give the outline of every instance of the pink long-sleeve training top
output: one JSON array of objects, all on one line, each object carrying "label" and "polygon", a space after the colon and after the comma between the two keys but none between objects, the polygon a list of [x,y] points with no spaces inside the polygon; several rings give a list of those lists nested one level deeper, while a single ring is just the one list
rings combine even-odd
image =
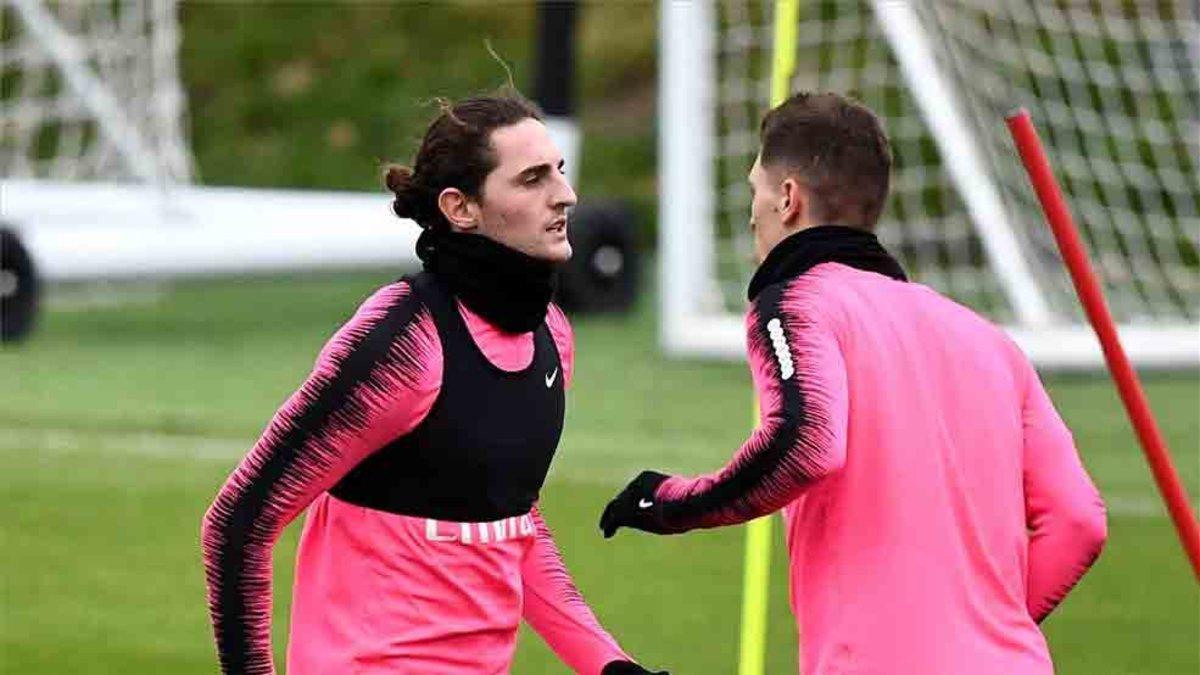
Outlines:
[{"label": "pink long-sleeve training top", "polygon": [[[522,617],[575,672],[596,674],[609,662],[629,659],[596,619],[570,579],[550,533],[536,507],[526,514],[484,522],[454,522],[381,511],[342,501],[327,492],[366,457],[417,428],[437,402],[443,379],[443,352],[432,314],[406,281],[377,290],[324,347],[310,376],[279,410],[255,446],[227,480],[204,518],[202,537],[211,615],[224,672],[274,673],[270,635],[272,548],[285,526],[308,507],[297,558],[287,662],[289,675],[326,675],[330,673],[465,674],[508,673]],[[456,305],[473,340],[488,361],[505,372],[522,371],[534,358],[534,333],[505,333],[460,303]],[[551,304],[546,321],[559,356],[563,385],[572,378],[574,339],[565,315]]]},{"label": "pink long-sleeve training top", "polygon": [[1063,598],[1098,556],[1106,535],[1104,504],[1082,465],[1070,435],[1025,356],[999,328],[926,287],[829,261],[760,292],[746,319],[749,360],[761,407],[759,426],[726,467],[708,476],[666,479],[655,493],[673,531],[743,522],[783,508],[790,565],[791,603],[799,624],[802,672],[808,675],[859,674],[933,674],[1016,675],[1052,673],[1050,654],[1038,624]]}]

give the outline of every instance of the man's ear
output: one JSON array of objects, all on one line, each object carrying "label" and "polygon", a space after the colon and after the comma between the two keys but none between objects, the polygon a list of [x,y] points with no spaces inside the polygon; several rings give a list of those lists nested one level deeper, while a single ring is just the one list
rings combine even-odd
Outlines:
[{"label": "man's ear", "polygon": [[809,201],[807,192],[802,183],[796,177],[788,176],[783,180],[780,191],[781,195],[780,210],[781,222],[785,229],[793,230],[808,224],[808,211]]},{"label": "man's ear", "polygon": [[442,190],[438,196],[437,203],[440,210],[451,226],[452,231],[459,232],[470,232],[476,230],[479,226],[480,215],[478,204],[458,188],[449,187]]}]

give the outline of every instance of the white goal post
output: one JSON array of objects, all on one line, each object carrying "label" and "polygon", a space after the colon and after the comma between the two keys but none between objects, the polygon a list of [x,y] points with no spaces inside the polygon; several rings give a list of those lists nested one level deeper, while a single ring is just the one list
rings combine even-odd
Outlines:
[{"label": "white goal post", "polygon": [[[1029,107],[1046,132],[1051,154],[1082,226],[1130,357],[1140,366],[1200,366],[1200,24],[1190,3],[1042,2],[1035,0],[889,0],[801,1],[792,89],[821,89],[853,94],[881,114],[894,146],[893,194],[878,233],[916,281],[930,285],[1002,323],[1037,364],[1046,368],[1102,368],[1100,347],[1084,319],[1005,129],[1003,114],[1019,104]],[[669,354],[731,358],[743,356],[742,291],[752,270],[746,227],[750,200],[743,180],[757,149],[758,122],[769,97],[772,3],[762,0],[660,2],[660,188],[661,342]]]}]

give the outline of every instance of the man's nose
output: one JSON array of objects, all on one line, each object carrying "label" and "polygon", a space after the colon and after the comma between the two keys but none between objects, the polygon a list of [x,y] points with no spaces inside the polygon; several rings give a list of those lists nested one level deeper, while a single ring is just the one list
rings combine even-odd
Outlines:
[{"label": "man's nose", "polygon": [[567,207],[568,208],[574,206],[577,202],[577,195],[564,174],[557,174],[557,185],[554,194],[554,201],[553,205],[557,208]]}]

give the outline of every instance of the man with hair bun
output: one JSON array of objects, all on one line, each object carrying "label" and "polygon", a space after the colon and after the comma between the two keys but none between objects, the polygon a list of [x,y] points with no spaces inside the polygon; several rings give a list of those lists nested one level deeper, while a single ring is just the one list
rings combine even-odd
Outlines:
[{"label": "man with hair bun", "polygon": [[1080,461],[1071,437],[1026,357],[1000,328],[924,286],[910,282],[873,233],[888,194],[891,154],[881,123],[867,107],[838,95],[800,93],[769,112],[761,122],[761,150],[748,176],[752,195],[750,224],[760,265],[748,286],[747,353],[762,409],[758,427],[722,470],[695,478],[642,472],[604,509],[599,526],[609,538],[622,526],[666,534],[737,524],[783,509],[790,562],[791,603],[801,631],[801,671],[807,675],[1048,675],[1054,671],[1040,624],[1095,561],[1106,538],[1105,506]]},{"label": "man with hair bun", "polygon": [[566,389],[573,375],[573,337],[567,319],[551,301],[554,266],[571,258],[567,216],[577,197],[563,175],[563,161],[534,107],[516,94],[472,97],[444,108],[427,130],[412,167],[389,167],[386,178],[397,216],[414,219],[422,229],[416,248],[425,270],[377,290],[324,347],[310,376],[278,411],[259,440],[224,484],[204,518],[202,536],[209,605],[221,667],[224,673],[272,673],[271,620],[271,553],[281,530],[304,509],[308,510],[297,556],[287,660],[288,675],[350,674],[465,675],[509,672],[521,618],[527,621],[570,668],[585,675],[647,675],[603,629],[572,582],[536,503],[562,430]]}]

